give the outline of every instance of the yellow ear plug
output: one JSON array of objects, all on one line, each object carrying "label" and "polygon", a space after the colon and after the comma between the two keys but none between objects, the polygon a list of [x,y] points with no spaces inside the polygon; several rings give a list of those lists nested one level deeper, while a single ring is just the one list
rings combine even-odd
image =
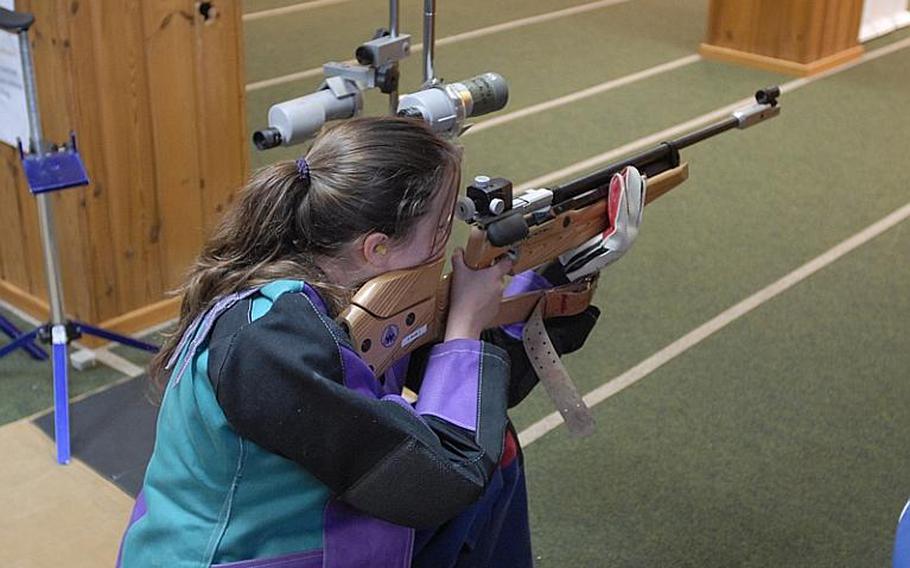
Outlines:
[{"label": "yellow ear plug", "polygon": [[387,254],[387,247],[382,244],[378,244],[380,245],[376,245],[375,249],[374,249],[376,253],[380,255],[384,255]]}]

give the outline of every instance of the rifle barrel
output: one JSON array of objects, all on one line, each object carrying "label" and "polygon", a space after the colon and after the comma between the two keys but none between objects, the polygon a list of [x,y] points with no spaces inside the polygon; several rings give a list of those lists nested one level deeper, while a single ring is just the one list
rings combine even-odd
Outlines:
[{"label": "rifle barrel", "polygon": [[553,195],[553,204],[557,204],[608,184],[613,175],[629,165],[639,165],[666,159],[672,151],[671,147],[665,144],[661,144],[636,155],[611,164],[599,170],[552,189]]},{"label": "rifle barrel", "polygon": [[679,138],[672,143],[679,150],[686,148],[704,140],[732,129],[737,128],[739,124],[739,120],[735,117],[731,117],[689,134],[683,136]]},{"label": "rifle barrel", "polygon": [[732,116],[728,118],[683,136],[675,140],[664,142],[638,154],[621,160],[592,173],[552,189],[554,195],[553,200],[554,205],[567,201],[587,192],[606,186],[613,175],[621,171],[627,166],[633,165],[642,172],[652,176],[678,165],[679,161],[678,151],[731,129],[736,128],[739,124],[739,120]]}]

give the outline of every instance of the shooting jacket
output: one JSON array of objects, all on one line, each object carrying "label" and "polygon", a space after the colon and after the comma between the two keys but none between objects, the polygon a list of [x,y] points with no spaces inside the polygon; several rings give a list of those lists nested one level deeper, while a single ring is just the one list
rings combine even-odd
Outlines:
[{"label": "shooting jacket", "polygon": [[[509,351],[515,350],[504,330],[486,341],[458,340],[435,345],[400,361],[378,381],[352,348],[346,334],[329,316],[320,296],[303,282],[275,281],[259,289],[225,297],[191,326],[174,356],[173,371],[159,411],[156,445],[117,560],[121,566],[230,566],[234,567],[411,566],[416,527],[440,527],[480,498],[495,474],[503,452],[507,423],[506,408],[529,392],[536,380],[521,363],[523,379],[510,381]],[[420,399],[413,407],[399,395],[406,381],[420,389]]]}]

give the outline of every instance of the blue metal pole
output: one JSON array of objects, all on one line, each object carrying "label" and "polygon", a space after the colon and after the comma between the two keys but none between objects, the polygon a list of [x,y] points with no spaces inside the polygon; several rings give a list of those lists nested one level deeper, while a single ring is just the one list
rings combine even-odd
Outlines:
[{"label": "blue metal pole", "polygon": [[119,343],[131,347],[154,353],[158,352],[159,348],[158,346],[148,343],[126,336],[122,335],[97,327],[81,322],[75,321],[75,325],[78,332],[91,335]]},{"label": "blue metal pole", "polygon": [[57,451],[57,462],[62,465],[70,463],[70,443],[68,393],[68,361],[66,329],[64,325],[54,325],[51,330],[52,336],[54,388],[55,418],[55,436]]}]

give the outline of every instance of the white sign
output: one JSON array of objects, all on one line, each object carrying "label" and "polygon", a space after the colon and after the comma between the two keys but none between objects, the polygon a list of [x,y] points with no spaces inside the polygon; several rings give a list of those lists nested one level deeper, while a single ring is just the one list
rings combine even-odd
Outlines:
[{"label": "white sign", "polygon": [[[22,138],[24,147],[28,145],[29,135],[29,124],[21,58],[19,47],[19,39],[17,35],[0,30],[0,142],[15,146],[17,138]],[[0,0],[0,6],[12,10],[14,9],[14,0]]]}]

